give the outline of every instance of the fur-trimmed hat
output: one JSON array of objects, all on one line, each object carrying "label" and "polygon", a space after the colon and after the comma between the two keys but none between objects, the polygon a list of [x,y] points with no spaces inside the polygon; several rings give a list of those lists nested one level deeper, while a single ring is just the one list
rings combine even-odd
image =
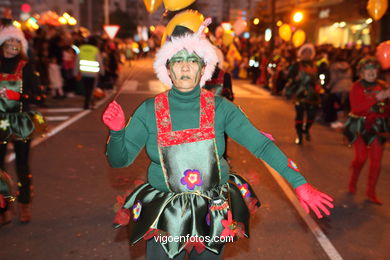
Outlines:
[{"label": "fur-trimmed hat", "polygon": [[173,36],[167,41],[165,43],[156,54],[156,58],[154,64],[154,69],[160,81],[167,86],[171,87],[173,84],[169,76],[167,66],[167,62],[176,54],[180,51],[185,49],[190,53],[194,53],[200,57],[203,61],[205,65],[204,73],[200,80],[200,87],[204,86],[205,82],[211,78],[214,71],[215,67],[218,62],[218,58],[214,49],[213,45],[207,40],[203,34],[203,30],[211,23],[211,18],[207,18],[199,28],[197,33],[187,33],[181,36]]},{"label": "fur-trimmed hat", "polygon": [[316,53],[315,49],[313,44],[309,43],[307,43],[303,45],[299,48],[297,55],[300,59],[302,55],[304,51],[304,50],[308,49],[312,52],[311,59],[313,59],[315,57]]},{"label": "fur-trimmed hat", "polygon": [[3,45],[4,42],[11,39],[15,39],[21,42],[22,46],[22,51],[25,55],[27,53],[28,45],[27,41],[22,31],[19,29],[11,25],[5,27],[0,30],[0,46]]}]

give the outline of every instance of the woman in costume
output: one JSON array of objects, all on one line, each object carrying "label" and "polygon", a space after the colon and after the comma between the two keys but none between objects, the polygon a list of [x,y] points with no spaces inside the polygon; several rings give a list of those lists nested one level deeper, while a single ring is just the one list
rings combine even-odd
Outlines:
[{"label": "woman in costume", "polygon": [[[288,77],[288,81],[285,88],[285,95],[289,98],[293,97],[294,98],[296,114],[295,121],[295,125],[297,136],[294,142],[299,145],[303,143],[303,135],[305,135],[307,141],[311,141],[310,129],[315,119],[316,111],[320,102],[320,98],[317,80],[317,67],[313,60],[315,56],[315,50],[313,44],[304,44],[299,50],[297,55],[299,60],[291,66]],[[306,121],[304,119],[306,113]]]},{"label": "woman in costume", "polygon": [[13,26],[7,26],[0,30],[0,143],[0,168],[5,171],[5,159],[7,151],[7,142],[13,142],[16,157],[15,159],[18,182],[18,193],[17,198],[19,210],[19,219],[21,223],[28,223],[31,219],[31,208],[32,176],[29,165],[29,154],[31,139],[36,123],[43,126],[44,122],[42,117],[39,113],[31,111],[28,104],[32,101],[40,101],[42,97],[40,95],[39,82],[31,64],[29,63],[26,55],[27,49],[27,42],[22,31]]},{"label": "woman in costume", "polygon": [[120,105],[114,101],[108,107],[103,115],[103,122],[110,128],[110,136],[107,146],[107,157],[112,167],[125,167],[131,164],[144,145],[151,160],[148,172],[148,182],[140,186],[126,198],[114,221],[117,226],[129,224],[131,228],[130,243],[134,244],[142,239],[147,240],[146,259],[184,259],[186,250],[190,255],[190,259],[221,259],[224,245],[227,238],[249,237],[249,214],[261,205],[250,185],[241,177],[230,172],[229,165],[223,157],[224,149],[224,133],[251,151],[255,156],[264,160],[284,176],[295,188],[297,195],[307,211],[311,208],[319,218],[323,217],[320,210],[329,215],[328,207],[333,207],[330,197],[310,186],[299,172],[294,162],[286,157],[267,136],[255,128],[239,108],[229,101],[201,88],[211,77],[218,59],[210,42],[202,36],[203,30],[211,21],[208,18],[196,33],[174,34],[158,51],[154,65],[158,78],[172,89],[144,102],[136,111],[126,127],[124,113]]},{"label": "woman in costume", "polygon": [[351,110],[346,123],[344,132],[349,141],[353,145],[354,151],[354,158],[351,164],[351,175],[348,188],[350,193],[355,194],[357,187],[357,182],[362,168],[368,158],[370,162],[366,194],[369,200],[376,204],[383,204],[376,195],[375,188],[380,174],[381,162],[383,156],[384,144],[386,140],[383,134],[390,132],[389,124],[390,108],[390,89],[386,89],[385,84],[377,79],[379,66],[378,61],[373,57],[362,58],[358,65],[358,69],[361,79],[355,82],[349,94]]}]

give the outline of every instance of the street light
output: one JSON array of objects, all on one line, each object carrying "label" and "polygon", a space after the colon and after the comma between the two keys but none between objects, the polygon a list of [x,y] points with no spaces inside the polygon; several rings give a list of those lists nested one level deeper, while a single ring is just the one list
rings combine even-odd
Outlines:
[{"label": "street light", "polygon": [[17,22],[19,21],[14,20],[13,23],[14,26],[20,29],[21,27],[21,23]]},{"label": "street light", "polygon": [[67,19],[65,17],[61,17],[58,19],[60,23],[64,25],[67,24]]},{"label": "street light", "polygon": [[69,20],[71,16],[66,12],[65,13],[64,12],[62,16],[67,20]]},{"label": "street light", "polygon": [[77,24],[77,20],[73,17],[70,17],[68,20],[68,24],[73,26]]},{"label": "street light", "polygon": [[73,17],[68,14],[69,13],[64,13],[60,18],[59,16],[58,21],[63,25],[69,24],[69,25],[73,26],[77,24],[77,20]]},{"label": "street light", "polygon": [[304,16],[302,12],[300,11],[298,11],[294,13],[293,17],[293,21],[297,23],[300,23],[303,19]]},{"label": "street light", "polygon": [[255,25],[258,25],[260,21],[259,18],[255,18],[253,21],[254,26]]}]

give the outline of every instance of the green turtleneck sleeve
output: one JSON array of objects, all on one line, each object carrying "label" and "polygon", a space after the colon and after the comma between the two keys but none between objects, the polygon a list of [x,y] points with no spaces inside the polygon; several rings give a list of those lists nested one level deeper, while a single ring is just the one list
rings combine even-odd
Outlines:
[{"label": "green turtleneck sleeve", "polygon": [[[288,159],[273,142],[253,126],[242,111],[235,105],[224,98],[219,97],[215,97],[215,126],[217,150],[220,158],[221,172],[221,184],[228,181],[229,166],[222,156],[225,150],[224,133],[226,133],[237,142],[245,147],[257,157],[265,161],[285,178],[294,188],[306,182],[302,175],[288,166]],[[157,136],[156,121],[154,107],[154,99],[148,99],[137,109],[127,125],[122,131],[111,131],[109,140],[107,146],[107,154],[108,160],[113,167],[125,167],[131,164],[144,146],[151,161],[148,170],[148,180],[151,185],[157,189],[164,191],[168,191],[161,166],[157,146]],[[193,91],[184,93],[174,88],[169,92],[169,106],[172,122],[173,131],[179,130],[195,128],[199,127],[199,96],[200,90],[198,86]]]},{"label": "green turtleneck sleeve", "polygon": [[[225,99],[221,99],[219,106],[217,107],[217,111],[223,111],[222,113],[218,112],[216,120],[217,122],[222,121],[224,122],[224,129],[228,136],[246,148],[258,158],[263,160],[273,168],[280,174],[295,188],[307,182],[305,179],[298,171],[294,170],[286,155],[278,148],[272,140],[267,137],[253,125],[242,111],[237,106]],[[219,118],[220,115],[224,118]]]}]

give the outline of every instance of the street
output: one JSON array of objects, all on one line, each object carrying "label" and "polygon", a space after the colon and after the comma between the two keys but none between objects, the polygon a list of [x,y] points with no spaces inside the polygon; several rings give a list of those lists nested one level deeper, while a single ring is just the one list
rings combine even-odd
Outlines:
[{"label": "street", "polygon": [[[313,226],[309,227],[285,194],[286,189],[281,187],[264,164],[229,138],[228,153],[233,170],[247,179],[253,186],[262,203],[261,207],[251,219],[251,239],[242,239],[225,247],[223,259],[241,260],[254,259],[274,260],[287,259],[311,260],[316,259],[350,259],[355,260],[386,259],[390,253],[390,191],[390,152],[389,146],[385,151],[381,175],[377,187],[378,196],[384,201],[382,207],[365,201],[365,188],[367,176],[367,165],[363,170],[359,182],[357,195],[353,196],[347,193],[347,185],[349,177],[349,165],[352,158],[352,149],[345,145],[340,132],[318,124],[313,127],[311,142],[306,142],[301,146],[294,145],[294,105],[282,97],[272,96],[267,91],[244,80],[236,80],[233,86],[236,104],[240,106],[257,128],[273,135],[279,147],[296,162],[309,183],[335,198],[335,206],[330,217],[319,220],[312,214],[308,217],[313,220]],[[63,128],[45,139],[36,143],[31,152],[31,165],[34,185],[33,214],[32,222],[26,225],[19,224],[16,219],[10,224],[0,228],[1,247],[0,259],[10,260],[25,259],[145,259],[145,241],[129,247],[127,240],[127,230],[123,228],[117,230],[111,227],[114,216],[113,206],[117,196],[142,184],[146,179],[146,171],[149,161],[144,150],[130,167],[119,169],[112,169],[105,158],[105,146],[109,132],[100,119],[109,98],[97,103],[97,108],[90,111],[79,110],[83,102],[68,102],[74,106],[65,116],[58,109],[55,113],[43,108],[44,116],[63,116],[63,120],[51,124],[50,131],[63,124]],[[132,67],[123,70],[123,88],[116,100],[123,106],[127,119],[131,116],[135,109],[146,99],[166,90],[157,80],[152,69],[152,59],[148,58],[133,62]],[[11,155],[8,170],[15,180],[15,171]],[[320,233],[324,235],[329,243],[324,249],[324,239]],[[73,123],[66,124],[69,119]]]}]

